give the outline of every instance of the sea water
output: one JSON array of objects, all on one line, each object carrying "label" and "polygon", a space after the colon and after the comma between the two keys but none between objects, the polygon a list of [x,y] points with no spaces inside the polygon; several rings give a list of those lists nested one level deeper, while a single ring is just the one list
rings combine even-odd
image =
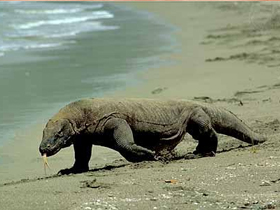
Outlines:
[{"label": "sea water", "polygon": [[114,3],[78,2],[0,2],[0,142],[0,146],[8,140],[12,139],[15,132],[27,128],[39,120],[46,121],[62,107],[69,102],[85,97],[102,97],[107,93],[126,88],[139,82],[135,77],[135,72],[146,70],[155,65],[162,65],[165,61],[159,59],[159,55],[173,51],[175,42],[172,37],[175,28],[166,24],[150,13],[133,9],[123,4]]}]

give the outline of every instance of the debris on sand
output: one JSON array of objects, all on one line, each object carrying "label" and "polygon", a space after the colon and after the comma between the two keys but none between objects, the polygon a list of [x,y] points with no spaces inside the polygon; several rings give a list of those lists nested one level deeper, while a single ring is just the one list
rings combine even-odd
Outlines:
[{"label": "debris on sand", "polygon": [[262,186],[271,186],[270,182],[268,181],[261,181],[263,182],[259,185]]},{"label": "debris on sand", "polygon": [[163,87],[163,88],[160,87],[155,89],[150,93],[155,94],[159,94],[165,90],[167,89],[167,87]]},{"label": "debris on sand", "polygon": [[240,99],[236,98],[230,98],[214,99],[213,98],[206,96],[197,96],[193,98],[193,100],[200,101],[207,103],[225,102],[230,103],[235,103],[240,106],[243,106],[244,104]]},{"label": "debris on sand", "polygon": [[98,181],[94,178],[93,180],[89,181],[81,181],[82,185],[81,188],[99,188],[100,186],[101,185],[95,182]]},{"label": "debris on sand", "polygon": [[80,188],[109,188],[111,187],[107,184],[103,183],[98,183],[95,177],[93,180],[91,180],[81,181],[82,185]]},{"label": "debris on sand", "polygon": [[166,183],[176,184],[178,181],[174,179],[169,179],[171,180],[165,180],[165,184]]}]

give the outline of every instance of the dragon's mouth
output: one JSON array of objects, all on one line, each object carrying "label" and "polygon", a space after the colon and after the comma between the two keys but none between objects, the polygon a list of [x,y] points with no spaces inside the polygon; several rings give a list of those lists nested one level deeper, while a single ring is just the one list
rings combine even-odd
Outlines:
[{"label": "dragon's mouth", "polygon": [[42,156],[45,155],[50,156],[54,155],[60,151],[63,147],[63,145],[59,142],[54,145],[49,144],[51,143],[45,142],[43,143],[41,143],[41,145],[39,149]]}]

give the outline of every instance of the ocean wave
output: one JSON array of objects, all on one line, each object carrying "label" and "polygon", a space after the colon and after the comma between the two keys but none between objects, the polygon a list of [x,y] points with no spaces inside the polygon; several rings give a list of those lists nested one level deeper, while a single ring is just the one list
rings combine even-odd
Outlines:
[{"label": "ocean wave", "polygon": [[48,35],[45,35],[42,37],[47,38],[59,38],[66,37],[75,36],[81,32],[82,31],[71,31],[73,32],[65,33],[60,33]]},{"label": "ocean wave", "polygon": [[36,10],[32,10],[24,9],[26,10],[20,9],[13,10],[17,13],[22,14],[40,15],[45,14],[66,14],[77,13],[85,10],[94,9],[99,9],[103,7],[103,4],[97,4],[95,5],[91,5],[90,7],[82,8],[83,7],[75,8],[71,8],[67,9],[63,8],[57,9],[48,9],[44,10],[40,9]]},{"label": "ocean wave", "polygon": [[16,13],[23,14],[62,14],[77,13],[83,10],[80,8],[74,8],[72,9],[61,9],[45,10],[18,10],[20,9],[15,10]]},{"label": "ocean wave", "polygon": [[120,28],[121,27],[117,26],[103,25],[102,22],[98,21],[92,21],[88,22],[85,22],[81,23],[76,27],[72,27],[54,28],[53,30],[49,30],[49,28],[45,29],[47,30],[42,29],[34,30],[19,30],[12,32],[6,33],[5,36],[6,36],[8,40],[12,41],[17,40],[35,41],[52,38],[52,39],[68,37],[72,37],[76,36],[81,33],[96,31],[94,32],[103,31],[116,30]]},{"label": "ocean wave", "polygon": [[0,51],[5,52],[11,51],[15,51],[19,49],[21,47],[19,45],[15,44],[9,44],[3,45],[3,43],[0,47]]},{"label": "ocean wave", "polygon": [[43,43],[41,44],[32,44],[24,46],[22,48],[27,50],[30,49],[46,48],[50,48],[62,46],[64,44],[62,43]]},{"label": "ocean wave", "polygon": [[46,35],[42,36],[45,38],[60,38],[67,37],[76,36],[81,33],[85,32],[94,31],[100,31],[115,30],[119,29],[119,26],[107,26],[103,25],[99,22],[91,22],[90,25],[87,25],[87,29],[82,29],[82,28],[79,30],[63,33],[59,33]]},{"label": "ocean wave", "polygon": [[4,52],[0,52],[0,57],[2,57],[6,54]]},{"label": "ocean wave", "polygon": [[47,44],[38,44],[22,45],[12,45],[2,46],[0,49],[1,50],[5,52],[7,52],[16,51],[24,49],[24,50],[40,48],[47,48],[54,47],[58,47],[62,45],[61,43],[48,43],[50,44],[45,43]]},{"label": "ocean wave", "polygon": [[[4,46],[0,46],[0,52],[0,56],[3,56],[5,55],[4,52],[14,51],[23,50],[40,49],[47,48],[51,48],[60,47],[64,45],[70,44],[74,44],[77,42],[73,40],[70,40],[68,41],[53,43],[33,43],[17,44],[13,44]],[[2,55],[1,54],[2,52]]]},{"label": "ocean wave", "polygon": [[13,27],[20,29],[29,29],[46,25],[55,25],[70,24],[88,21],[89,20],[103,19],[112,18],[114,17],[114,15],[106,11],[95,11],[97,12],[92,12],[92,16],[76,17],[60,19],[50,20],[44,20],[33,22],[28,23],[15,26]]}]

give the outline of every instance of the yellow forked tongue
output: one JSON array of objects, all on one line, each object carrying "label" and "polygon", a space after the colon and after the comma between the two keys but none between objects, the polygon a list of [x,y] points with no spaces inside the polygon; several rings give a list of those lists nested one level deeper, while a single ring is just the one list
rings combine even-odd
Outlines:
[{"label": "yellow forked tongue", "polygon": [[47,160],[47,156],[46,153],[44,154],[43,154],[42,158],[43,156],[44,170],[46,176],[46,168],[49,168],[50,170],[50,167]]}]

